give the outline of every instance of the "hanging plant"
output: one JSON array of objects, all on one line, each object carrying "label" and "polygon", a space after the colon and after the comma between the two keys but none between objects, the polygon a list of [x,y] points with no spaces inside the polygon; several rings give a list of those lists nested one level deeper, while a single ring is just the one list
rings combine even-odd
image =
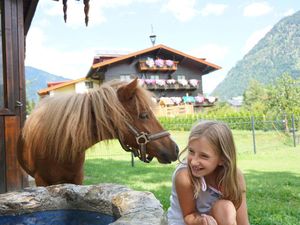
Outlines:
[{"label": "hanging plant", "polygon": [[154,64],[154,60],[152,58],[148,57],[145,63],[146,63],[146,64],[149,68],[153,68],[155,63]]},{"label": "hanging plant", "polygon": [[174,66],[174,62],[171,60],[165,60],[165,63],[167,67],[173,67]]},{"label": "hanging plant", "polygon": [[168,83],[166,84],[173,85],[177,82],[176,81],[175,79],[168,79],[166,82]]},{"label": "hanging plant", "polygon": [[197,86],[199,82],[198,80],[194,79],[190,79],[189,82],[190,85],[194,87],[198,87]]},{"label": "hanging plant", "polygon": [[156,66],[161,68],[164,67],[164,60],[158,58],[158,59],[155,60],[155,64]]}]

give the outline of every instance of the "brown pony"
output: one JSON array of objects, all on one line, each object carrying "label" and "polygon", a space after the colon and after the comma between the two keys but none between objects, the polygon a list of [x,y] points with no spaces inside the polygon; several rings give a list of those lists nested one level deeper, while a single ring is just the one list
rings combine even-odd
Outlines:
[{"label": "brown pony", "polygon": [[35,109],[26,120],[19,139],[18,154],[18,160],[23,169],[30,175],[35,178],[36,185],[40,186],[44,186],[62,183],[67,183],[82,184],[83,178],[83,165],[85,158],[85,150],[99,141],[113,139],[119,139],[122,147],[127,151],[131,151],[144,162],[150,162],[155,156],[160,163],[170,163],[177,159],[178,152],[178,148],[174,141],[169,137],[169,133],[165,131],[156,119],[151,109],[153,105],[150,93],[138,85],[137,78],[130,83],[118,81],[113,81],[102,84],[99,88],[83,94],[67,94],[50,96],[42,99]]}]

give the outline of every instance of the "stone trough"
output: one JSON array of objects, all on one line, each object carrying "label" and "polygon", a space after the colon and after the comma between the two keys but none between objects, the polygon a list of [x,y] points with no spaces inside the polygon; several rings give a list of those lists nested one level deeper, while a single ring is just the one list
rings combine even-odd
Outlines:
[{"label": "stone trough", "polygon": [[113,184],[85,185],[61,184],[63,185],[55,185],[47,187],[38,187],[26,188],[19,192],[12,192],[4,194],[0,194],[0,222],[1,220],[1,216],[8,215],[17,215],[49,210],[68,209],[84,210],[93,212],[97,212],[113,216],[116,220],[110,225],[159,225],[164,224],[164,212],[160,203],[151,192],[147,192],[135,191],[124,186]]}]

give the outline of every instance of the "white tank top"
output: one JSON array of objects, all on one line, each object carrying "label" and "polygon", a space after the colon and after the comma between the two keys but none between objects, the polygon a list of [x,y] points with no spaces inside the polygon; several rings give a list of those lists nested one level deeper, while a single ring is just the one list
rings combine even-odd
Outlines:
[{"label": "white tank top", "polygon": [[[167,213],[168,221],[168,225],[185,225],[183,218],[182,212],[180,207],[176,190],[175,183],[175,178],[176,174],[180,169],[187,168],[187,164],[180,163],[177,167],[174,172],[172,178],[172,187],[170,199],[170,208],[169,208]],[[206,184],[204,178],[202,178],[202,190],[201,192],[196,200],[196,206],[199,213],[204,214],[208,214],[214,202],[221,198],[222,194],[221,192],[210,186],[206,187]]]}]

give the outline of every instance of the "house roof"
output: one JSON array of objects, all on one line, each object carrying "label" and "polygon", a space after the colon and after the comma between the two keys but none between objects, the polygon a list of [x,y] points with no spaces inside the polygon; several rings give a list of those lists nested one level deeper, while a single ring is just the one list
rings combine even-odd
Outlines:
[{"label": "house roof", "polygon": [[160,56],[162,55],[164,56],[175,57],[175,60],[180,62],[184,61],[189,61],[195,65],[201,70],[201,74],[204,75],[213,71],[221,69],[221,67],[212,63],[208,62],[204,59],[195,57],[174,49],[161,44],[146,49],[135,52],[125,55],[108,60],[94,64],[90,69],[86,77],[93,77],[94,74],[98,71],[106,68],[112,64],[117,63],[141,56],[146,54],[153,53]]},{"label": "house roof", "polygon": [[50,91],[64,87],[77,83],[81,81],[87,80],[86,79],[84,76],[83,78],[75,79],[77,80],[66,81],[62,83],[55,85],[49,87],[44,89],[39,90],[38,93],[40,96],[48,94]]}]

